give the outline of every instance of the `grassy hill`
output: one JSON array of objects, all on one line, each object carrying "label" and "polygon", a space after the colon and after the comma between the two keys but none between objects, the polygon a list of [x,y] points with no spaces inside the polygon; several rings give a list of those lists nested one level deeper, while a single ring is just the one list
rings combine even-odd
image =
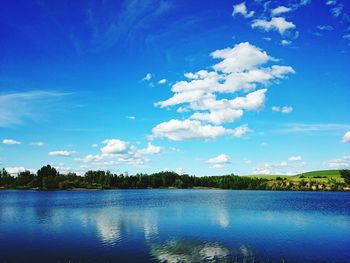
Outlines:
[{"label": "grassy hill", "polygon": [[244,175],[254,178],[263,178],[271,180],[277,179],[275,178],[279,177],[283,178],[296,179],[301,177],[308,178],[316,178],[314,179],[323,178],[330,178],[339,179],[341,178],[340,171],[338,170],[319,170],[317,171],[312,171],[300,174],[289,176],[291,175],[268,175],[264,174],[254,175]]},{"label": "grassy hill", "polygon": [[344,185],[344,180],[341,176],[339,170],[321,170],[317,171],[312,171],[300,174],[290,176],[284,175],[246,175],[253,178],[261,178],[269,180],[268,183],[272,189],[280,189],[309,190],[339,190],[343,189]]},{"label": "grassy hill", "polygon": [[318,171],[314,171],[303,173],[295,176],[301,176],[301,175],[305,177],[314,177],[319,176],[324,177],[324,176],[328,178],[339,178],[341,177],[340,172],[339,170],[320,170]]}]

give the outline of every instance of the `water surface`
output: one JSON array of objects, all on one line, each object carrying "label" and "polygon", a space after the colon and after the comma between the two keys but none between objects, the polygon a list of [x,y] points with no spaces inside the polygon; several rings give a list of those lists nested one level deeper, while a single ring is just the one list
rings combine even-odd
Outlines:
[{"label": "water surface", "polygon": [[200,262],[204,261],[211,262],[350,262],[349,250],[350,244],[350,193],[320,192],[296,192],[201,190],[119,190],[97,191],[23,191],[7,190],[0,192],[0,262]]}]

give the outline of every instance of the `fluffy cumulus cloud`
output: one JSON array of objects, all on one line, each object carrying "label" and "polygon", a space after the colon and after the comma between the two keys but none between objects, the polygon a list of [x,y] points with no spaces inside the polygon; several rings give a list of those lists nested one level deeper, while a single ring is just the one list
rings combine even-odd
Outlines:
[{"label": "fluffy cumulus cloud", "polygon": [[323,164],[329,168],[336,169],[345,169],[345,168],[349,169],[350,167],[350,156],[343,156],[343,157],[337,159],[329,160]]},{"label": "fluffy cumulus cloud", "polygon": [[167,83],[167,79],[162,79],[158,81],[158,84],[166,84]]},{"label": "fluffy cumulus cloud", "polygon": [[243,117],[245,111],[257,111],[264,107],[267,89],[268,86],[276,80],[285,78],[288,74],[295,73],[291,66],[275,65],[265,66],[268,62],[272,62],[276,60],[268,55],[265,51],[247,42],[235,45],[234,47],[217,50],[211,53],[212,58],[220,61],[212,66],[212,70],[200,70],[194,73],[190,72],[183,76],[187,79],[176,82],[171,88],[173,95],[167,99],[154,104],[160,108],[177,106],[177,113],[185,113],[189,115],[187,119],[183,120],[173,119],[159,124],[152,129],[153,133],[152,137],[163,137],[173,140],[182,140],[199,138],[206,139],[214,138],[225,135],[231,135],[239,137],[250,131],[247,125],[241,126],[234,129],[224,127],[223,124],[235,122]]},{"label": "fluffy cumulus cloud", "polygon": [[128,142],[118,139],[107,139],[101,143],[105,145],[100,150],[101,152],[97,154],[89,154],[81,158],[76,158],[76,160],[81,161],[85,163],[93,165],[95,168],[96,166],[103,167],[114,166],[122,164],[135,165],[142,165],[150,161],[148,156],[160,153],[162,149],[160,146],[153,145],[152,143],[148,142],[147,147],[140,149],[132,145]]},{"label": "fluffy cumulus cloud", "polygon": [[281,45],[286,46],[290,45],[292,42],[288,40],[283,39],[282,41],[281,39]]},{"label": "fluffy cumulus cloud", "polygon": [[274,16],[284,13],[290,12],[292,9],[288,7],[283,6],[279,6],[271,10],[271,15]]},{"label": "fluffy cumulus cloud", "polygon": [[342,141],[344,143],[350,143],[350,131],[346,132],[343,136]]},{"label": "fluffy cumulus cloud", "polygon": [[12,145],[17,145],[21,144],[21,142],[16,140],[10,139],[5,139],[1,142],[3,142],[3,144]]},{"label": "fluffy cumulus cloud", "polygon": [[253,22],[251,26],[253,28],[260,28],[266,31],[270,31],[273,30],[278,31],[281,35],[285,34],[286,31],[296,28],[295,24],[292,23],[294,22],[285,21],[287,20],[283,17],[272,17],[270,21],[262,19],[258,19]]},{"label": "fluffy cumulus cloud", "polygon": [[217,156],[209,159],[208,161],[207,159],[207,163],[211,165],[212,168],[223,168],[228,164],[230,164],[230,157],[228,155],[224,154],[221,154]]},{"label": "fluffy cumulus cloud", "polygon": [[232,129],[225,128],[222,126],[216,126],[208,124],[204,124],[197,120],[180,120],[172,119],[172,120],[158,124],[157,126],[152,129],[153,135],[151,136],[152,138],[163,137],[171,140],[178,141],[193,139],[213,139],[225,135],[231,135],[237,137],[241,137],[250,131],[247,125],[245,125]]},{"label": "fluffy cumulus cloud", "polygon": [[233,9],[232,16],[234,16],[238,14],[239,14],[245,17],[245,18],[249,18],[253,16],[255,12],[253,11],[248,11],[246,6],[245,2],[243,2],[239,4],[233,6]]},{"label": "fluffy cumulus cloud", "polygon": [[124,141],[117,139],[111,139],[109,140],[105,140],[101,143],[105,144],[105,146],[101,148],[102,153],[109,154],[119,153],[123,152],[127,149],[128,145],[128,143]]},{"label": "fluffy cumulus cloud", "polygon": [[161,148],[160,146],[156,146],[149,142],[148,143],[147,148],[143,149],[142,148],[139,152],[143,154],[156,154],[161,152]]},{"label": "fluffy cumulus cloud", "polygon": [[48,155],[53,156],[68,157],[77,152],[73,151],[63,150],[59,150],[57,151],[52,151],[48,153]]},{"label": "fluffy cumulus cloud", "polygon": [[272,109],[272,111],[277,112],[286,113],[284,114],[291,113],[293,111],[293,107],[289,106],[273,106]]}]

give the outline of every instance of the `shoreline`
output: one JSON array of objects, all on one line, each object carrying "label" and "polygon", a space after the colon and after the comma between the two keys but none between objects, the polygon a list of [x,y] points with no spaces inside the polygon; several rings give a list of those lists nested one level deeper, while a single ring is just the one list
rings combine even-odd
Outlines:
[{"label": "shoreline", "polygon": [[14,190],[25,191],[34,191],[47,192],[51,192],[56,191],[54,192],[69,191],[75,192],[84,191],[101,191],[124,190],[178,190],[214,190],[237,191],[259,191],[282,192],[350,192],[350,188],[345,188],[342,190],[319,190],[305,189],[295,190],[285,189],[287,190],[281,189],[229,189],[217,188],[203,187],[181,188],[170,187],[168,188],[82,188],[60,189],[49,189],[27,188],[29,189],[23,188],[10,188],[0,187],[0,191]]}]

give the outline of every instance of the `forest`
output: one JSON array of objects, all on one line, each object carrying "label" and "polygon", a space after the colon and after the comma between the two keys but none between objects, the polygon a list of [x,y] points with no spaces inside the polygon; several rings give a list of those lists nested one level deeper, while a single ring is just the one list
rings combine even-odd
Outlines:
[{"label": "forest", "polygon": [[340,173],[342,180],[337,180],[320,176],[314,176],[311,178],[306,178],[302,175],[295,177],[277,177],[273,178],[269,177],[238,176],[233,174],[218,176],[205,176],[199,177],[186,174],[179,174],[170,171],[166,171],[150,174],[139,173],[134,175],[122,174],[114,174],[109,171],[87,171],[84,176],[73,173],[62,174],[49,164],[41,168],[35,173],[28,171],[21,172],[15,176],[11,175],[4,169],[0,170],[0,189],[27,189],[50,190],[87,189],[136,189],[159,188],[210,188],[225,189],[248,190],[287,190],[330,191],[341,191],[349,189],[350,181],[350,170],[341,170]]}]

